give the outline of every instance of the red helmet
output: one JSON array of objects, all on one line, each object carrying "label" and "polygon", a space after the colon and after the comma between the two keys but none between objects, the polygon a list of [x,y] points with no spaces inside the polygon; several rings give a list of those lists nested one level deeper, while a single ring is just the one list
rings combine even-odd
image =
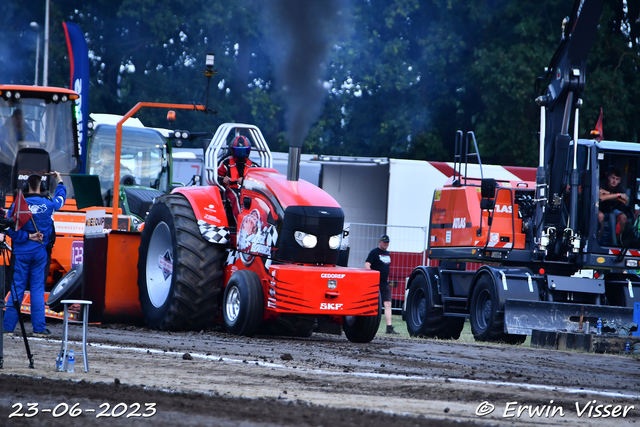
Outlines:
[{"label": "red helmet", "polygon": [[234,156],[240,158],[245,158],[249,156],[251,148],[250,144],[246,137],[242,136],[243,135],[238,135],[234,140],[232,144],[232,151]]}]

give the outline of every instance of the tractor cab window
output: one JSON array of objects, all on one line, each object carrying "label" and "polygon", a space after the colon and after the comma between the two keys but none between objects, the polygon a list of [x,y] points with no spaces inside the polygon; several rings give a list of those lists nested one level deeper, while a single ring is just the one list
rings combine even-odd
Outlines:
[{"label": "tractor cab window", "polygon": [[[120,162],[120,185],[133,185],[151,188],[166,192],[169,186],[169,177],[166,141],[160,133],[152,129],[145,128],[123,127]],[[90,144],[88,159],[89,173],[99,176],[103,197],[109,197],[109,191],[113,189],[115,170],[115,148],[116,126],[110,125],[100,125],[95,128]]]},{"label": "tractor cab window", "polygon": [[[49,157],[51,170],[55,170],[61,173],[74,173],[77,169],[77,150],[74,124],[74,105],[72,101],[56,103],[47,103],[41,99],[24,97],[19,100],[6,100],[0,97],[0,176],[2,191],[12,190],[9,178],[15,175],[13,169],[24,170],[26,165],[16,165],[19,150],[31,149],[45,150]],[[73,197],[72,187],[67,185],[68,191],[67,197]],[[31,171],[35,173],[41,173],[50,171]]]},{"label": "tractor cab window", "polygon": [[635,207],[639,188],[638,183],[638,173],[640,157],[637,153],[600,152],[598,156],[599,183],[598,192],[599,197],[598,220],[598,239],[601,245],[618,246],[622,245],[625,231],[633,222],[637,214]]}]

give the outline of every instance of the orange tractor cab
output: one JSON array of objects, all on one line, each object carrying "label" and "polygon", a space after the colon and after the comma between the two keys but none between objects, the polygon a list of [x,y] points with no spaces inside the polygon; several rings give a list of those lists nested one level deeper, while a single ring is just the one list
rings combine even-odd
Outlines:
[{"label": "orange tractor cab", "polygon": [[[161,196],[153,205],[142,232],[138,264],[138,285],[142,313],[148,326],[164,330],[199,330],[218,322],[223,323],[230,333],[249,336],[260,333],[308,336],[313,332],[345,333],[348,339],[355,342],[370,342],[376,334],[380,320],[378,280],[379,272],[339,266],[344,217],[343,211],[335,200],[321,189],[303,180],[289,179],[272,168],[271,152],[259,129],[251,125],[228,123],[219,127],[206,151],[205,162],[207,186],[175,189],[170,195]],[[243,135],[250,144],[252,161],[260,167],[250,167],[239,190],[241,212],[234,218],[222,184],[218,180],[218,169],[223,159],[228,156],[233,138]],[[297,167],[290,158],[289,169]]]},{"label": "orange tractor cab", "polygon": [[[74,91],[62,88],[13,85],[0,85],[0,206],[7,209],[11,206],[15,192],[23,187],[29,175],[34,174],[44,175],[50,171],[55,170],[61,173],[67,190],[67,201],[63,209],[54,215],[56,238],[54,249],[51,255],[51,267],[47,285],[47,290],[72,267],[79,254],[79,249],[73,246],[73,242],[81,239],[84,225],[84,215],[77,213],[74,190],[69,175],[77,171],[81,162],[77,139],[77,126],[74,100],[80,96]],[[43,180],[44,191],[55,191],[55,181],[46,175]]]}]

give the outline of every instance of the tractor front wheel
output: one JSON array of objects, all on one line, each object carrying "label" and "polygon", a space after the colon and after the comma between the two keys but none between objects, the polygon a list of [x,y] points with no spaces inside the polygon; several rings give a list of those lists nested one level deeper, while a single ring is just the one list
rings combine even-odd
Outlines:
[{"label": "tractor front wheel", "polygon": [[263,289],[259,278],[257,274],[248,270],[237,270],[231,277],[226,287],[223,302],[223,309],[224,321],[228,332],[235,335],[252,336],[258,332],[263,318],[264,308],[264,298]]},{"label": "tractor front wheel", "polygon": [[348,340],[352,342],[361,343],[367,343],[373,340],[378,331],[381,319],[382,309],[379,298],[377,315],[367,316],[344,316],[342,327]]}]

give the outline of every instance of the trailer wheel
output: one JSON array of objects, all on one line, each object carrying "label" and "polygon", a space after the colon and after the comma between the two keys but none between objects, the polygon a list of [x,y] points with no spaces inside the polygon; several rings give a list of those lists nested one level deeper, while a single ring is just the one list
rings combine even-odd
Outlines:
[{"label": "trailer wheel", "polygon": [[382,305],[379,297],[378,299],[378,314],[373,316],[344,316],[343,319],[342,328],[345,333],[345,335],[349,341],[359,343],[367,343],[373,340],[379,328],[382,312]]},{"label": "trailer wheel", "polygon": [[259,278],[257,274],[248,270],[237,270],[231,277],[226,287],[223,302],[223,309],[224,321],[228,332],[235,335],[252,336],[258,332],[263,318],[264,308],[264,298],[263,289]]},{"label": "trailer wheel", "polygon": [[216,315],[221,291],[222,265],[224,257],[224,247],[210,243],[202,238],[192,208],[186,198],[178,194],[161,196],[150,211],[143,230],[139,249],[138,274],[139,299],[145,321],[151,328],[174,331],[187,330],[202,330],[211,326]]},{"label": "trailer wheel", "polygon": [[74,299],[74,296],[79,294],[83,281],[83,264],[78,264],[66,273],[57,283],[50,292],[46,303],[50,310],[57,311],[63,308],[62,300],[69,299]]},{"label": "trailer wheel", "polygon": [[471,328],[475,339],[479,341],[503,342],[511,344],[521,344],[526,338],[526,336],[518,335],[509,335],[504,332],[504,313],[499,313],[494,281],[490,275],[483,275],[479,280],[475,287],[471,297],[470,316]]},{"label": "trailer wheel", "polygon": [[424,275],[418,274],[412,280],[407,298],[406,305],[405,319],[410,336],[417,337],[447,339],[458,339],[464,326],[465,317],[455,317],[445,316],[442,307],[429,307],[434,304],[429,301],[431,293],[430,284]]}]

